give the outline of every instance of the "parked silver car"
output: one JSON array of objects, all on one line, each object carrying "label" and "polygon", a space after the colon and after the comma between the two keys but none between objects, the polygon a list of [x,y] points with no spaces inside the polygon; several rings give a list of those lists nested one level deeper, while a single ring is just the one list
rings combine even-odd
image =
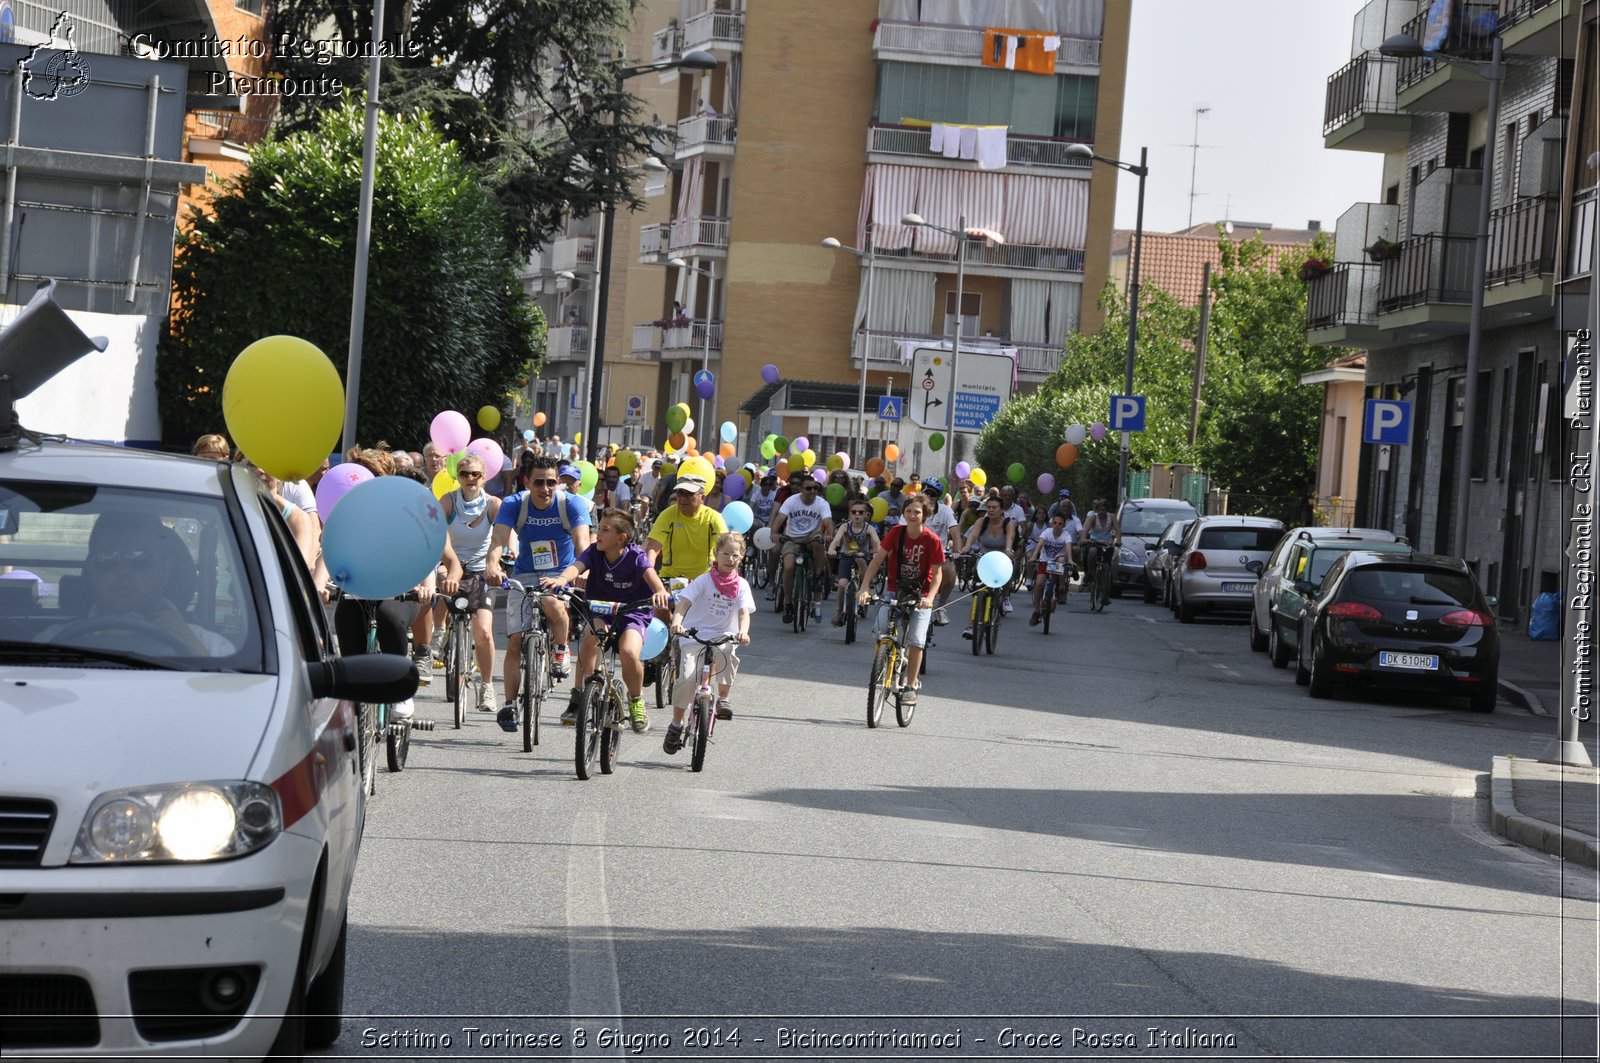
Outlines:
[{"label": "parked silver car", "polygon": [[1298,649],[1300,621],[1307,600],[1316,594],[1334,561],[1353,549],[1381,552],[1409,553],[1412,549],[1401,536],[1380,529],[1301,527],[1289,530],[1262,568],[1254,591],[1249,629],[1251,650],[1268,652],[1274,667],[1285,668]]},{"label": "parked silver car", "polygon": [[1276,519],[1249,516],[1216,515],[1198,518],[1186,532],[1174,570],[1173,587],[1173,609],[1182,623],[1192,622],[1200,609],[1248,611],[1252,604],[1252,593],[1258,578],[1259,565],[1265,562],[1284,534],[1284,524]]},{"label": "parked silver car", "polygon": [[1148,603],[1159,599],[1164,605],[1170,602],[1171,588],[1169,584],[1173,562],[1176,557],[1186,530],[1192,522],[1192,518],[1172,521],[1163,531],[1148,554],[1145,563],[1145,575],[1144,600]]}]

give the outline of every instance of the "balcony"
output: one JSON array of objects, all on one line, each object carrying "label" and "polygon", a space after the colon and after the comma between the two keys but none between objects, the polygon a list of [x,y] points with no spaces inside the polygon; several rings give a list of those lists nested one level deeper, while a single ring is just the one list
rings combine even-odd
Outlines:
[{"label": "balcony", "polygon": [[546,361],[550,363],[573,362],[587,362],[590,347],[589,330],[584,324],[549,328],[547,335]]},{"label": "balcony", "polygon": [[1578,34],[1575,30],[1581,5],[1580,0],[1500,0],[1499,13],[1503,52],[1508,55],[1574,58]]},{"label": "balcony", "polygon": [[640,264],[664,264],[670,252],[669,242],[671,222],[659,222],[643,225],[639,231],[638,260]]},{"label": "balcony", "polygon": [[695,319],[685,326],[671,327],[661,329],[661,358],[664,360],[702,358],[708,350],[721,352],[723,323],[720,319],[708,322],[703,319]]},{"label": "balcony", "polygon": [[656,32],[652,38],[652,62],[657,64],[671,62],[680,57],[682,50],[682,30],[676,26],[669,26]]},{"label": "balcony", "polygon": [[270,118],[254,117],[234,111],[195,110],[188,113],[195,119],[194,137],[215,140],[234,146],[248,146],[256,144],[266,136],[270,126]]},{"label": "balcony", "polygon": [[1307,295],[1307,320],[1308,342],[1315,345],[1344,346],[1371,346],[1377,344],[1381,336],[1378,326],[1378,297],[1381,266],[1375,263],[1338,263],[1309,283]]},{"label": "balcony", "polygon": [[[941,153],[928,150],[932,131],[925,127],[893,125],[874,125],[869,127],[867,149],[869,162],[891,162],[910,157],[922,164],[969,170],[977,166],[973,160],[951,160]],[[1069,157],[1066,150],[1078,142],[1070,139],[1007,134],[1007,170],[1022,172],[1036,170],[1054,176],[1063,176],[1063,170],[1087,177],[1093,160]]]},{"label": "balcony", "polygon": [[[875,31],[873,46],[875,59],[970,67],[982,67],[983,27],[888,20],[880,20]],[[1063,36],[1056,60],[1056,73],[1097,72],[1100,66],[1101,43],[1100,39]]]},{"label": "balcony", "polygon": [[661,353],[661,330],[649,322],[632,325],[631,357],[636,361],[659,361]]},{"label": "balcony", "polygon": [[[852,365],[859,368],[862,351],[866,351],[872,367],[886,369],[899,367],[909,371],[909,363],[902,360],[900,344],[905,342],[924,343],[933,347],[949,341],[948,335],[922,334],[876,330],[860,330],[852,337]],[[997,348],[1016,348],[1019,378],[1035,382],[1041,381],[1059,367],[1062,357],[1062,349],[1039,344],[1016,343],[993,337],[984,337],[980,340],[963,338],[962,351],[984,352]]]},{"label": "balcony", "polygon": [[1409,238],[1401,243],[1398,257],[1383,263],[1378,295],[1379,324],[1386,330],[1400,330],[1397,336],[1408,340],[1466,332],[1473,281],[1473,237],[1437,234]]},{"label": "balcony", "polygon": [[[1032,245],[1012,244],[990,247],[978,241],[969,241],[966,252],[965,265],[969,273],[998,276],[1027,275],[1038,272],[1067,273],[1083,273],[1085,250],[1041,247]],[[940,255],[918,250],[904,251],[890,251],[880,250],[877,254],[879,261],[901,268],[925,268],[935,272],[954,272],[957,267],[956,254]]]},{"label": "balcony", "polygon": [[669,250],[673,255],[711,257],[723,257],[728,250],[730,222],[728,218],[702,217],[698,218],[675,218],[670,225],[668,240]]},{"label": "balcony", "polygon": [[744,25],[744,12],[712,10],[690,17],[683,26],[682,47],[685,51],[698,49],[708,51],[719,57],[741,51]]},{"label": "balcony", "polygon": [[1370,52],[1356,58],[1327,80],[1323,133],[1326,148],[1381,152],[1402,151],[1408,144],[1412,117],[1399,111],[1396,103],[1398,60]]},{"label": "balcony", "polygon": [[701,154],[709,159],[725,160],[734,158],[736,137],[735,116],[721,116],[698,115],[680,121],[676,128],[677,142],[672,154],[675,161]]},{"label": "balcony", "polygon": [[[1399,59],[1396,103],[1401,110],[1417,113],[1473,113],[1487,105],[1489,82],[1476,71],[1468,67],[1425,57]],[[1488,62],[1491,57],[1494,28],[1498,15],[1496,2],[1470,2],[1458,5],[1454,29],[1446,43],[1449,55]],[[1403,32],[1414,37],[1427,47],[1429,43],[1426,32],[1428,12],[1424,11],[1407,23]]]},{"label": "balcony", "polygon": [[550,269],[555,272],[568,271],[576,273],[593,273],[595,265],[595,238],[592,234],[562,238],[555,241],[550,250]]}]

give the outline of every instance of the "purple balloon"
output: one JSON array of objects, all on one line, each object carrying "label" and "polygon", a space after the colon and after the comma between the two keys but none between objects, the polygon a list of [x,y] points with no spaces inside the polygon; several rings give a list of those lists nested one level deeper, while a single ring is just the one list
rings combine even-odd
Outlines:
[{"label": "purple balloon", "polygon": [[341,463],[330,468],[316,485],[315,492],[319,518],[324,524],[337,503],[354,487],[373,478],[373,474],[365,467],[354,463]]},{"label": "purple balloon", "polygon": [[1048,494],[1054,491],[1056,484],[1053,475],[1049,473],[1045,473],[1040,475],[1037,480],[1037,485],[1038,489],[1041,493]]},{"label": "purple balloon", "polygon": [[791,451],[795,454],[803,454],[806,450],[810,449],[810,443],[807,437],[803,436],[798,436],[793,441],[791,445]]},{"label": "purple balloon", "polygon": [[780,378],[780,371],[774,364],[764,364],[761,370],[761,375],[765,383],[769,385],[776,384]]},{"label": "purple balloon", "polygon": [[712,398],[715,391],[715,381],[707,377],[698,380],[695,385],[697,393],[701,399],[708,400]]},{"label": "purple balloon", "polygon": [[744,477],[740,475],[729,475],[726,479],[723,489],[726,496],[731,500],[740,500],[746,492],[746,482]]},{"label": "purple balloon", "polygon": [[957,463],[953,470],[956,477],[962,479],[967,478],[971,471],[971,465],[965,461]]},{"label": "purple balloon", "polygon": [[1091,424],[1089,431],[1090,437],[1096,441],[1102,441],[1107,434],[1107,426],[1103,423],[1098,421]]}]

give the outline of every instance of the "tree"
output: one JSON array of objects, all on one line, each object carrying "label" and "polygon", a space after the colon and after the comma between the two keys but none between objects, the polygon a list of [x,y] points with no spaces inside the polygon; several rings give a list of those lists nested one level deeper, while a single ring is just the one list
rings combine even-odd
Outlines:
[{"label": "tree", "polygon": [[[384,439],[413,446],[426,439],[430,420],[443,408],[473,412],[484,404],[505,407],[507,394],[524,382],[544,348],[545,322],[516,281],[513,260],[503,241],[501,212],[451,144],[446,143],[423,117],[384,116],[380,122],[358,426],[363,443]],[[233,358],[248,344],[268,334],[291,333],[318,345],[346,376],[363,132],[363,109],[353,102],[320,115],[315,129],[258,144],[249,171],[219,189],[208,215],[195,210],[179,236],[173,276],[175,305],[157,360],[164,438],[185,445],[202,433],[222,430],[221,386]]]},{"label": "tree", "polygon": [[[525,256],[561,225],[567,215],[584,217],[612,201],[632,207],[641,205],[628,166],[631,160],[661,151],[662,129],[640,121],[638,103],[615,79],[615,62],[623,54],[622,33],[632,22],[639,0],[414,0],[406,35],[391,15],[382,38],[391,57],[384,60],[380,101],[392,113],[427,113],[496,196],[504,210],[507,241]],[[288,81],[328,76],[353,87],[366,85],[367,63],[358,49],[332,49],[334,42],[371,42],[371,5],[364,0],[279,0],[269,22],[274,41],[291,43],[275,50],[270,70]],[[308,128],[321,110],[342,105],[322,94],[284,96],[280,122],[288,129]]]}]

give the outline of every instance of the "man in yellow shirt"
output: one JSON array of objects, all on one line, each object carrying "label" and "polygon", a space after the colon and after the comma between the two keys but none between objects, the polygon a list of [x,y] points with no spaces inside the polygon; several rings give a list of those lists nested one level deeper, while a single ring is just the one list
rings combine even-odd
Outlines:
[{"label": "man in yellow shirt", "polygon": [[653,523],[650,535],[645,545],[649,558],[664,579],[680,578],[692,580],[708,571],[713,563],[716,539],[728,530],[720,513],[703,504],[707,483],[701,476],[679,476],[674,489],[673,505],[664,509]]}]

